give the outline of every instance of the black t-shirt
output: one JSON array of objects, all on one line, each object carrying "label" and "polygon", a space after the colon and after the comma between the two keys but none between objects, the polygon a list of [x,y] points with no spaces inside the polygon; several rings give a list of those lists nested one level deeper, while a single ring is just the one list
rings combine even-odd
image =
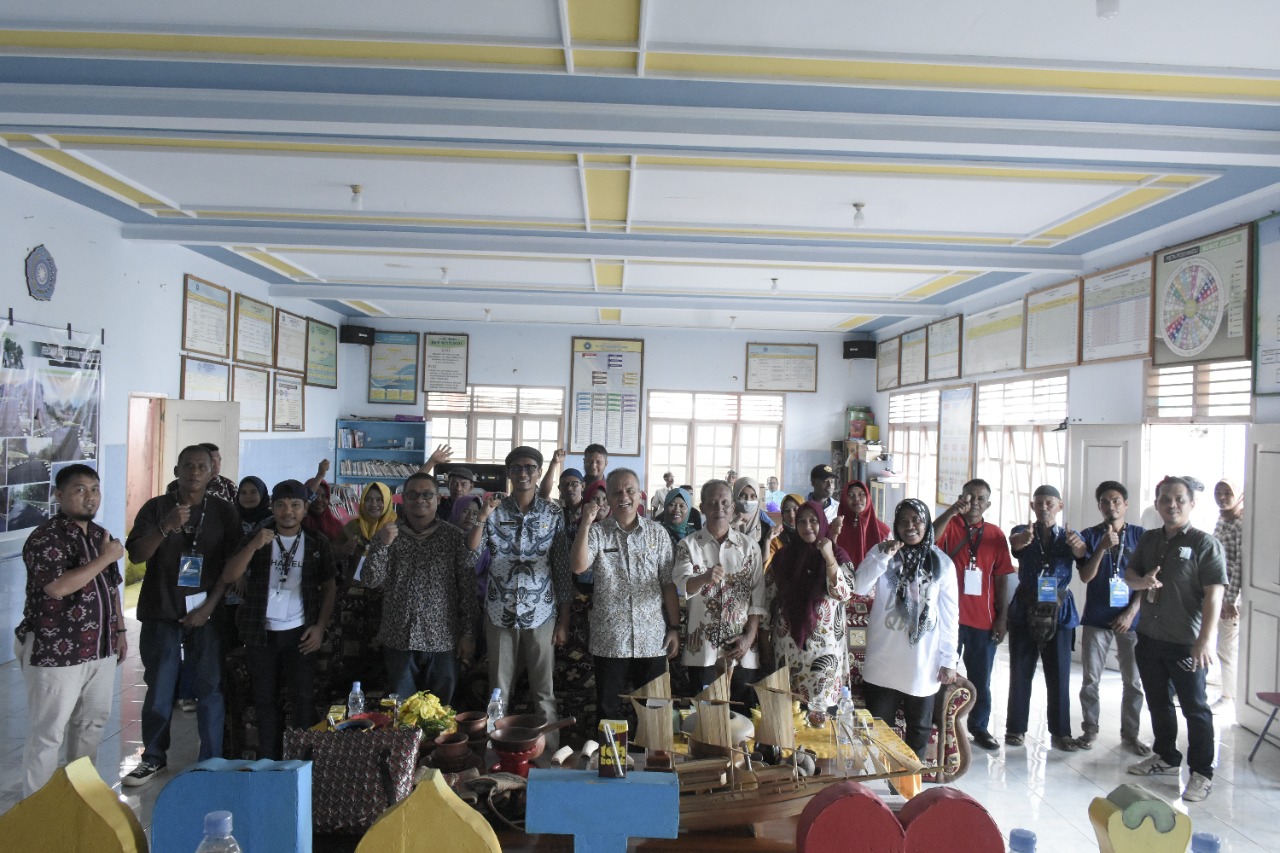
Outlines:
[{"label": "black t-shirt", "polygon": [[[189,593],[211,590],[220,576],[227,560],[243,537],[241,522],[234,507],[222,499],[207,495],[202,504],[194,507],[185,526],[166,537],[146,563],[147,568],[137,606],[138,619],[180,620],[187,612],[186,597]],[[159,528],[162,519],[172,511],[178,502],[177,496],[163,495],[148,500],[139,511],[126,542],[126,549],[131,549],[136,542]],[[183,554],[190,551],[194,540],[203,561],[199,588],[178,588],[179,565]]]}]

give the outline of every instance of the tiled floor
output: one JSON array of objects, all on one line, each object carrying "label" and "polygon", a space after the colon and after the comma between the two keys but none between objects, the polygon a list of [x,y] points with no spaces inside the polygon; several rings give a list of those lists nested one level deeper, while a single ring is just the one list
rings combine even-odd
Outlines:
[{"label": "tiled floor", "polygon": [[[1265,744],[1252,764],[1245,760],[1256,736],[1238,727],[1218,725],[1219,757],[1213,792],[1205,803],[1185,805],[1178,799],[1180,788],[1171,778],[1140,779],[1127,775],[1124,768],[1138,759],[1119,747],[1118,724],[1103,733],[1093,750],[1067,753],[1049,749],[1044,717],[1043,684],[1038,679],[1026,746],[987,753],[975,747],[973,767],[955,784],[985,805],[1005,833],[1015,827],[1028,827],[1039,835],[1039,853],[1078,853],[1097,848],[1087,814],[1089,803],[1121,784],[1138,781],[1191,815],[1195,831],[1211,831],[1222,837],[1229,853],[1272,853],[1280,849],[1280,823],[1274,818],[1280,806],[1280,749]],[[120,774],[136,765],[141,750],[138,713],[144,690],[139,659],[134,652],[119,669],[118,701],[98,757],[98,769],[118,792]],[[16,663],[0,665],[0,814],[21,799],[21,752],[27,726],[24,688]],[[195,715],[175,710],[169,774],[193,762],[197,751]],[[148,829],[155,800],[169,775],[126,793],[125,799]],[[1007,659],[999,654],[994,688],[998,707],[990,729],[999,736],[1003,732],[1002,697],[1006,695]],[[1104,716],[1119,708],[1120,676],[1109,671],[1102,688]],[[137,622],[131,622],[130,639],[136,650]],[[1150,738],[1149,724],[1144,718],[1144,737]],[[1074,672],[1075,696],[1081,674]]]}]

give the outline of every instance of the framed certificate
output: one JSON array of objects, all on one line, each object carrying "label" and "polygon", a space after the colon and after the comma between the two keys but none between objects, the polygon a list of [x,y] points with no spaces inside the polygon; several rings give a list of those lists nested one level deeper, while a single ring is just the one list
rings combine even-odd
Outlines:
[{"label": "framed certificate", "polygon": [[274,362],[277,370],[300,374],[305,374],[307,358],[307,318],[276,308],[275,323],[275,355]]},{"label": "framed certificate", "polygon": [[231,293],[228,289],[187,274],[184,279],[182,350],[225,359],[229,358],[230,319]]},{"label": "framed certificate", "polygon": [[307,353],[305,379],[307,385],[334,389],[338,388],[338,329],[334,326],[312,318],[307,318]]},{"label": "framed certificate", "polygon": [[272,367],[274,363],[274,328],[275,312],[271,305],[241,294],[236,294],[235,338],[234,343],[235,361],[265,367]]},{"label": "framed certificate", "polygon": [[1073,366],[1079,363],[1080,333],[1080,279],[1074,279],[1064,283],[1029,293],[1025,298],[1023,369],[1028,370],[1055,367]]},{"label": "framed certificate", "polygon": [[466,393],[468,385],[469,336],[465,334],[424,334],[423,391]]},{"label": "framed certificate", "polygon": [[180,398],[184,400],[223,402],[228,400],[229,365],[222,362],[216,362],[185,355],[181,358]]},{"label": "framed certificate", "polygon": [[274,376],[272,418],[272,431],[303,431],[305,427],[305,384],[302,376],[276,372]]},{"label": "framed certificate", "polygon": [[818,344],[783,344],[747,343],[745,391],[817,392],[818,355]]},{"label": "framed certificate", "polygon": [[270,375],[268,371],[235,364],[232,369],[232,401],[240,403],[240,431],[245,432],[264,432],[268,430],[268,418],[270,398]]},{"label": "framed certificate", "polygon": [[928,380],[933,381],[960,378],[962,369],[961,350],[963,321],[961,316],[957,315],[949,318],[931,323],[927,326]]}]

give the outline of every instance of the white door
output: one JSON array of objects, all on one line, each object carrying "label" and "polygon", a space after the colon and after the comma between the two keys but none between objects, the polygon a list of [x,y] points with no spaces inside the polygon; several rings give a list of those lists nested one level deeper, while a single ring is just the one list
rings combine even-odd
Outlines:
[{"label": "white door", "polygon": [[[1239,723],[1255,732],[1260,731],[1272,709],[1259,704],[1255,694],[1280,690],[1280,558],[1280,526],[1274,523],[1274,508],[1280,505],[1280,425],[1255,425],[1250,427],[1244,523],[1242,605],[1240,685],[1237,702],[1237,715]],[[1280,744],[1280,734],[1273,725],[1270,740]]]},{"label": "white door", "polygon": [[221,458],[221,474],[234,482],[238,482],[238,471],[240,404],[232,402],[213,402],[164,399],[162,416],[163,452],[162,478],[165,485],[170,483],[179,452],[186,446],[208,442],[219,446]]}]

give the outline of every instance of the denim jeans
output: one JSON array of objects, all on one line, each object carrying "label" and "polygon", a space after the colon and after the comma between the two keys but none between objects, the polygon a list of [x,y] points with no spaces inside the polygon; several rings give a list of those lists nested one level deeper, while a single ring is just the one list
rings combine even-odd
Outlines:
[{"label": "denim jeans", "polygon": [[968,729],[973,733],[988,732],[992,705],[990,683],[997,646],[992,639],[992,629],[978,628],[961,624],[959,628],[959,643],[967,679],[974,684],[976,692],[975,703],[968,717]]},{"label": "denim jeans", "polygon": [[1150,713],[1154,737],[1153,750],[1165,763],[1174,766],[1181,765],[1183,756],[1177,748],[1178,727],[1174,699],[1175,693],[1188,729],[1187,764],[1190,770],[1212,779],[1215,748],[1213,716],[1206,697],[1206,670],[1202,667],[1189,672],[1179,664],[1191,657],[1191,647],[1155,640],[1139,634],[1135,656]]},{"label": "denim jeans", "polygon": [[221,756],[224,730],[224,704],[221,689],[220,646],[215,628],[209,624],[193,629],[186,629],[177,621],[145,619],[141,621],[140,658],[144,667],[144,679],[147,689],[141,713],[143,761],[164,766],[170,739],[170,722],[177,693],[180,667],[184,651],[187,664],[194,670],[197,701],[197,727],[200,740],[199,761]]},{"label": "denim jeans", "polygon": [[[443,704],[451,704],[458,677],[458,666],[455,649],[437,652],[402,650],[384,647],[383,654],[388,673],[389,689],[399,694],[402,700],[421,690],[431,691]],[[509,697],[503,696],[509,702]]]}]

